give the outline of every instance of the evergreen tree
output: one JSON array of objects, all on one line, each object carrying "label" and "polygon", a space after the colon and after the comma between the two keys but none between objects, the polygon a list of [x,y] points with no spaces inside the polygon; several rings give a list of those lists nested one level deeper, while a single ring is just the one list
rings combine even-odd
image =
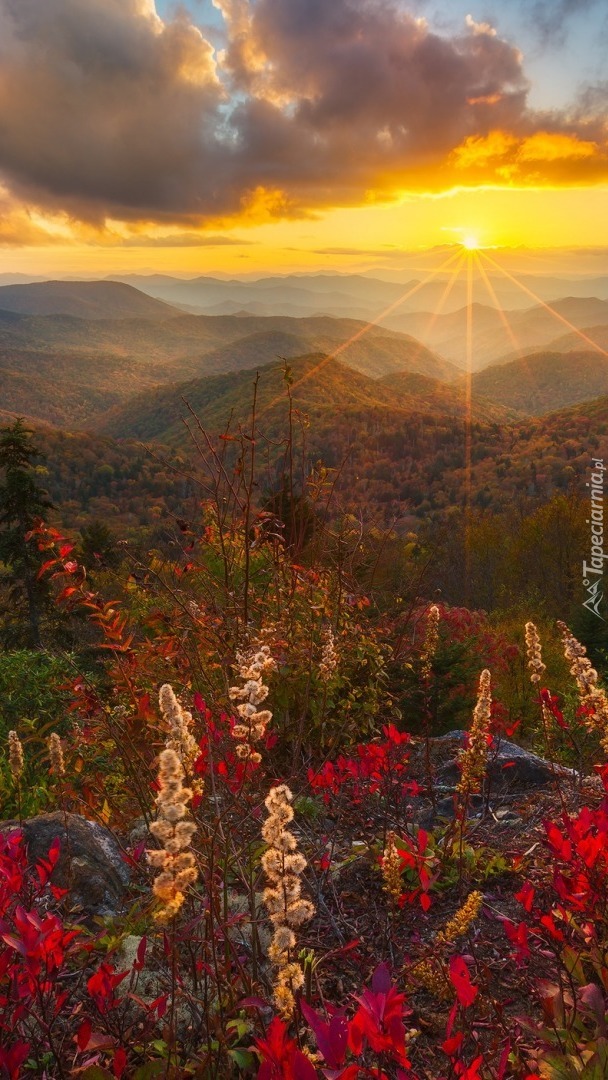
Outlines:
[{"label": "evergreen tree", "polygon": [[49,592],[47,582],[38,578],[38,571],[42,560],[34,542],[26,540],[26,536],[39,520],[46,520],[47,513],[52,506],[46,493],[39,483],[34,464],[42,456],[32,440],[32,431],[25,427],[24,420],[20,418],[13,424],[0,430],[0,562],[5,566],[4,581],[9,587],[10,603],[2,635],[7,642],[38,648],[41,643],[41,620],[44,610],[49,604]]},{"label": "evergreen tree", "polygon": [[122,562],[122,555],[113,532],[102,522],[98,520],[92,520],[89,524],[81,527],[80,532],[79,556],[87,571],[104,570],[116,570]]},{"label": "evergreen tree", "polygon": [[263,509],[267,512],[273,514],[283,527],[283,540],[286,548],[290,551],[291,555],[300,554],[311,540],[320,522],[315,510],[305,495],[295,492],[288,477],[284,474],[281,486],[276,492],[268,496],[263,504]]}]

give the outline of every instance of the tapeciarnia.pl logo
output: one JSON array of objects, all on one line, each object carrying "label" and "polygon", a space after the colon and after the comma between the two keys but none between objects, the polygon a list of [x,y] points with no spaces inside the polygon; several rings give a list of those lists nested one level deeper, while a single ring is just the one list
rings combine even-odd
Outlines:
[{"label": "tapeciarnia.pl logo", "polygon": [[583,583],[587,596],[582,605],[600,618],[605,619],[600,610],[604,595],[603,590],[604,560],[608,559],[608,552],[604,552],[604,476],[606,469],[603,459],[591,458],[592,469],[590,480],[586,485],[590,490],[590,518],[586,520],[590,528],[590,561],[583,560]]}]

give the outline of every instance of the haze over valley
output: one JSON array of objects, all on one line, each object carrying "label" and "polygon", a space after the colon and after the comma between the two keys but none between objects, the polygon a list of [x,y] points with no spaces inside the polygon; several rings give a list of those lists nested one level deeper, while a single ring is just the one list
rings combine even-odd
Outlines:
[{"label": "haze over valley", "polygon": [[[466,430],[472,431],[472,500],[491,490],[490,504],[500,507],[519,490],[533,502],[566,486],[573,471],[582,478],[586,462],[584,403],[592,405],[600,448],[606,437],[608,390],[608,277],[528,275],[519,288],[520,305],[507,310],[499,305],[499,274],[490,275],[490,303],[483,273],[468,273],[480,296],[483,287],[486,297],[458,308],[458,280],[446,273],[424,286],[410,280],[400,284],[362,275],[306,275],[243,280],[132,277],[130,282],[63,280],[0,285],[0,383],[3,417],[22,415],[45,432],[43,438],[57,449],[64,445],[50,432],[87,433],[102,463],[115,454],[139,462],[140,473],[150,475],[135,439],[156,454],[160,446],[193,458],[195,449],[184,421],[193,417],[214,437],[227,429],[238,434],[250,423],[254,383],[258,376],[256,425],[261,437],[280,446],[286,430],[288,395],[298,416],[310,428],[305,447],[311,467],[318,459],[337,471],[350,509],[367,507],[403,530],[424,513],[444,515],[451,502],[462,502]],[[524,460],[543,432],[548,443],[538,453],[553,460],[541,486],[525,480]],[[183,309],[196,297],[239,309],[229,314],[194,314]],[[115,510],[118,519],[125,510],[120,470],[108,489],[120,492]],[[285,314],[296,294],[307,299],[307,315]],[[499,490],[490,471],[505,456],[510,461]],[[69,503],[79,485],[68,468]],[[439,299],[436,311],[426,310],[432,287]],[[52,497],[62,500],[66,494],[55,479]],[[506,280],[511,303],[518,279]],[[274,451],[269,465],[278,470],[280,454]],[[532,292],[540,302],[528,304]],[[531,428],[526,418],[539,418]]]}]

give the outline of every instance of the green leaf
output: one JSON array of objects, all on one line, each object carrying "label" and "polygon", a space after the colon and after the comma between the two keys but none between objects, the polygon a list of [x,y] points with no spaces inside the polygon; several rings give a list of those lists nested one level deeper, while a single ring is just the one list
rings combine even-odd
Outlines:
[{"label": "green leaf", "polygon": [[563,1055],[558,1053],[552,1053],[543,1057],[539,1064],[540,1074],[543,1080],[580,1080],[580,1075],[570,1060]]},{"label": "green leaf", "polygon": [[233,1049],[229,1051],[229,1055],[239,1068],[245,1070],[249,1070],[254,1067],[255,1061],[254,1056],[251,1052],[241,1049]]},{"label": "green leaf", "polygon": [[248,1021],[240,1019],[233,1019],[228,1022],[226,1026],[227,1031],[228,1031],[237,1038],[241,1038],[250,1030],[250,1025]]},{"label": "green leaf", "polygon": [[149,1062],[137,1069],[137,1070],[133,1076],[133,1080],[152,1080],[152,1078],[164,1075],[166,1071],[166,1063],[161,1061],[152,1061],[154,1062]]},{"label": "green leaf", "polygon": [[583,986],[587,981],[579,953],[567,944],[561,952],[561,958],[567,971],[575,981]]}]

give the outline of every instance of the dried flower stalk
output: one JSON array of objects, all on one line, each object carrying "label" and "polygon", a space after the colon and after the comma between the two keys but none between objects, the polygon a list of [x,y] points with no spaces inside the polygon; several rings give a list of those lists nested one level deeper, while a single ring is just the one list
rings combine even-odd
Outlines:
[{"label": "dried flower stalk", "polygon": [[468,734],[468,744],[459,754],[459,763],[461,770],[461,776],[456,789],[460,794],[466,795],[477,790],[481,787],[486,770],[487,760],[488,739],[491,723],[491,675],[489,669],[484,669],[480,676],[478,698],[474,711],[472,724]]},{"label": "dried flower stalk", "polygon": [[54,732],[49,735],[47,744],[50,762],[53,773],[57,776],[65,776],[65,763],[60,739],[58,735]]},{"label": "dried flower stalk", "polygon": [[157,921],[166,922],[175,916],[185,901],[185,889],[198,878],[195,856],[188,850],[197,827],[193,821],[184,821],[187,811],[187,803],[192,799],[192,791],[182,785],[184,770],[177,753],[172,749],[165,749],[160,754],[158,780],[160,788],[156,801],[159,811],[158,819],[150,825],[150,832],[162,845],[162,849],[148,850],[147,857],[150,865],[161,870],[153,883],[153,892],[162,905],[154,916]]},{"label": "dried flower stalk", "polygon": [[479,914],[483,901],[483,894],[478,891],[472,891],[466,901],[449,921],[443,931],[439,931],[436,937],[437,943],[453,943],[456,938],[465,934]]},{"label": "dried flower stalk", "polygon": [[586,649],[574,636],[565,623],[558,621],[558,626],[561,631],[565,657],[571,663],[570,672],[575,678],[579,692],[581,703],[586,709],[585,722],[589,728],[599,731],[603,750],[608,752],[608,697],[604,689],[598,686],[598,673],[593,667],[586,654]]},{"label": "dried flower stalk", "polygon": [[547,666],[542,662],[541,644],[539,635],[535,624],[529,621],[525,625],[525,636],[528,661],[528,665],[532,673],[530,677],[532,684],[538,684]]},{"label": "dried flower stalk", "polygon": [[432,605],[429,609],[424,642],[420,658],[421,664],[421,676],[426,681],[430,677],[432,669],[432,661],[436,653],[439,639],[439,626],[440,614],[439,609],[436,605]]},{"label": "dried flower stalk", "polygon": [[294,812],[291,804],[293,796],[289,788],[283,784],[271,789],[265,801],[268,816],[262,829],[262,835],[269,847],[262,858],[262,865],[270,884],[264,891],[263,899],[274,927],[274,933],[268,952],[269,958],[277,970],[274,989],[274,1000],[279,1013],[286,1018],[292,1015],[295,1004],[294,993],[303,986],[304,977],[300,965],[293,961],[293,953],[296,943],[295,929],[311,918],[314,913],[314,905],[309,901],[302,898],[300,876],[307,865],[304,856],[298,852],[296,837],[285,827],[293,820]]},{"label": "dried flower stalk", "polygon": [[193,765],[199,755],[199,747],[192,733],[193,718],[191,713],[182,708],[170,684],[163,684],[159,692],[159,703],[162,714],[169,727],[170,734],[165,744],[167,748],[175,751],[181,762],[186,774],[191,775]]},{"label": "dried flower stalk", "polygon": [[270,654],[270,647],[255,642],[248,653],[237,653],[238,674],[244,685],[231,687],[229,691],[230,700],[238,702],[237,710],[241,721],[233,727],[232,735],[239,743],[236,750],[237,756],[242,760],[248,760],[256,764],[261,761],[261,755],[254,747],[264,736],[273,714],[267,709],[261,710],[257,707],[268,697],[269,689],[262,679],[276,670],[277,664]]},{"label": "dried flower stalk", "polygon": [[324,641],[319,666],[319,670],[322,682],[327,683],[338,666],[338,654],[335,645],[335,640],[331,627],[324,632]]},{"label": "dried flower stalk", "polygon": [[402,866],[402,860],[395,842],[395,834],[392,830],[388,832],[381,864],[381,869],[383,880],[383,887],[386,892],[394,903],[397,904],[402,892],[402,882],[401,878]]},{"label": "dried flower stalk", "polygon": [[14,782],[18,783],[23,772],[24,768],[24,756],[22,744],[16,732],[12,729],[8,734],[8,754],[10,771]]},{"label": "dried flower stalk", "polygon": [[[459,937],[465,934],[479,914],[483,901],[483,894],[478,891],[473,891],[462,906],[448,922],[443,930],[438,932],[435,939],[436,945],[450,945]],[[412,975],[416,982],[440,1000],[450,1000],[453,996],[453,987],[441,970],[440,965],[435,965],[426,959],[413,966]]]}]

